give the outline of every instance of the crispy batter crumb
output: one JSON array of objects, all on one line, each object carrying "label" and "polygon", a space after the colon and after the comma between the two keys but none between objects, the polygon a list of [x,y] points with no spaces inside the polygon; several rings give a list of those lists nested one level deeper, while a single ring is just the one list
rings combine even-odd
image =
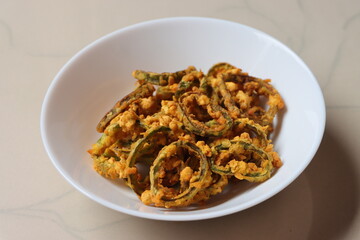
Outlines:
[{"label": "crispy batter crumb", "polygon": [[193,204],[203,204],[212,196],[221,193],[231,179],[245,180],[251,182],[261,182],[270,178],[274,168],[280,168],[283,164],[269,137],[273,127],[272,122],[278,111],[284,108],[284,102],[277,90],[270,85],[270,79],[260,80],[227,63],[217,63],[205,74],[190,65],[185,71],[157,73],[138,70],[133,71],[132,76],[137,79],[136,89],[121,100],[105,115],[98,125],[98,131],[104,133],[88,152],[93,159],[95,171],[109,179],[125,179],[128,186],[134,190],[144,204],[167,208],[184,207]]}]

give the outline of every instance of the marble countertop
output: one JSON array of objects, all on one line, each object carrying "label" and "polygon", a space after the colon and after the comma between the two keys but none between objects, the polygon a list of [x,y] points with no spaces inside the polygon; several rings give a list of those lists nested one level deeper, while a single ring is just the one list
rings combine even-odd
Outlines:
[{"label": "marble countertop", "polygon": [[[182,239],[186,237],[193,239],[333,239],[360,239],[360,123],[360,97],[358,89],[360,82],[360,0],[337,1],[287,0],[270,1],[234,0],[193,0],[173,1],[159,0],[147,1],[143,0],[103,1],[98,0],[78,1],[69,0],[55,1],[0,0],[0,75],[1,129],[0,140],[2,152],[0,182],[0,239],[146,239]],[[254,207],[238,213],[215,219],[191,222],[169,222],[141,219],[113,211],[96,203],[73,188],[55,169],[44,150],[40,134],[40,115],[41,105],[47,89],[56,73],[77,51],[98,38],[117,29],[142,21],[173,16],[202,16],[231,20],[262,30],[283,42],[296,52],[308,65],[317,78],[324,94],[327,111],[327,124],[323,141],[318,152],[310,165],[289,187],[270,199]]]}]

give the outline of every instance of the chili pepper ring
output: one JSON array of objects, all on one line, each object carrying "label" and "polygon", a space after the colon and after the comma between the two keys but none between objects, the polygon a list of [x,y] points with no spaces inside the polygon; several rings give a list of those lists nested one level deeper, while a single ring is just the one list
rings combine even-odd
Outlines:
[{"label": "chili pepper ring", "polygon": [[285,106],[279,92],[270,84],[270,80],[264,80],[249,75],[233,65],[226,63],[217,63],[206,74],[192,66],[176,72],[157,73],[140,70],[135,70],[132,75],[137,81],[137,88],[132,92],[117,102],[111,110],[106,113],[97,126],[97,131],[104,133],[88,152],[93,159],[95,170],[104,177],[112,179],[122,178],[137,195],[144,204],[168,208],[184,207],[194,204],[203,204],[214,195],[221,194],[230,181],[235,182],[247,181],[252,182],[263,182],[270,178],[274,169],[281,167],[282,161],[274,149],[269,135],[273,129],[272,123],[278,112]]}]

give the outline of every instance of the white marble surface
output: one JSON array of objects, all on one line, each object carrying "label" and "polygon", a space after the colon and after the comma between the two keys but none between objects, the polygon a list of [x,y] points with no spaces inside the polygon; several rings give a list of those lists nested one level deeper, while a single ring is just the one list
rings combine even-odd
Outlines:
[{"label": "white marble surface", "polygon": [[[171,239],[219,239],[336,239],[360,239],[360,144],[360,98],[358,89],[360,81],[360,0],[337,1],[289,0],[268,1],[234,0],[187,0],[179,1],[157,0],[150,1],[142,0],[102,1],[98,0],[78,1],[15,0],[11,1],[0,0],[0,78],[1,128],[0,141],[1,145],[0,204],[0,239]],[[279,194],[259,205],[239,213],[215,219],[192,222],[165,222],[141,219],[116,212],[99,205],[81,194],[68,184],[53,167],[42,145],[39,128],[39,118],[42,101],[48,86],[59,69],[70,57],[87,44],[104,35],[119,28],[146,20],[172,16],[203,16],[231,20],[257,28],[279,39],[300,55],[316,75],[324,94],[327,107],[327,126],[323,142],[312,163],[298,179]]]}]

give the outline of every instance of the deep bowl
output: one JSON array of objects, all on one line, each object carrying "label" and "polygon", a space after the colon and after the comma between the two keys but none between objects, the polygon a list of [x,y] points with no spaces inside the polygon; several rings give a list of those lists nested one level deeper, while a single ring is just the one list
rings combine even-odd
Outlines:
[{"label": "deep bowl", "polygon": [[[286,46],[270,36],[258,30],[236,23],[217,19],[190,17],[181,17],[149,21],[121,29],[97,40],[82,50],[69,60],[56,76],[50,86],[43,103],[41,117],[41,134],[46,151],[58,171],[78,190],[99,203],[115,210],[135,216],[153,219],[179,221],[204,219],[217,217],[240,211],[255,205],[271,197],[283,189],[299,176],[312,159],[318,148],[323,135],[325,123],[325,107],[322,92],[313,74],[300,58]],[[271,78],[272,82],[284,99],[287,108],[276,118],[275,131],[272,137],[276,150],[280,155],[284,164],[269,180],[259,184],[240,183],[230,187],[222,194],[216,196],[205,205],[179,209],[165,209],[143,205],[135,194],[121,181],[111,181],[100,176],[92,168],[92,161],[87,151],[100,136],[95,130],[96,125],[106,111],[110,109],[115,102],[133,89],[135,81],[130,75],[134,68],[160,72],[181,70],[192,64],[206,72],[210,66],[219,62],[227,62],[241,68],[251,75],[263,78]]]}]

